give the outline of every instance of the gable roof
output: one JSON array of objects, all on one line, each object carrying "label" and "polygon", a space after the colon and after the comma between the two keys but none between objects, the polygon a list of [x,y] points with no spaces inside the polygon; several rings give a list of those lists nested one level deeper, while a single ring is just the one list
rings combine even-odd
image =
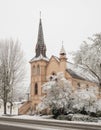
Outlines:
[{"label": "gable roof", "polygon": [[60,62],[59,58],[53,55],[52,55],[50,59],[49,58],[49,63],[50,61],[52,58],[52,57],[58,62]]},{"label": "gable roof", "polygon": [[54,56],[55,59],[59,62],[60,62],[60,59],[58,57]]},{"label": "gable roof", "polygon": [[87,69],[80,65],[76,65],[70,62],[67,62],[67,70],[70,74],[72,76],[75,78],[88,81],[95,82],[96,82],[96,80],[94,76],[92,76],[92,75]]},{"label": "gable roof", "polygon": [[[66,70],[72,77],[77,79],[89,81],[94,82],[96,82],[95,76],[94,78],[87,69],[80,65],[76,65],[72,63],[67,61],[67,66]],[[60,62],[60,59],[58,57],[54,56],[53,57],[58,61],[56,62]]]}]

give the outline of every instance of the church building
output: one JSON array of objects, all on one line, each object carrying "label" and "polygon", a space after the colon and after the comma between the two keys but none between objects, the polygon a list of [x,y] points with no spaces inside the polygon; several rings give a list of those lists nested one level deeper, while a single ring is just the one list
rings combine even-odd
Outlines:
[{"label": "church building", "polygon": [[79,65],[75,67],[75,65],[67,60],[68,58],[66,54],[66,52],[63,45],[62,45],[61,49],[59,53],[59,57],[57,57],[52,54],[51,58],[49,59],[46,54],[47,49],[46,45],[48,44],[45,44],[44,39],[42,24],[42,20],[40,17],[39,24],[38,36],[37,41],[35,49],[35,56],[30,60],[31,74],[30,89],[29,100],[22,105],[19,109],[19,114],[27,114],[31,111],[32,112],[36,110],[37,105],[41,102],[41,97],[45,94],[43,93],[42,92],[42,86],[46,81],[47,83],[47,77],[51,75],[55,75],[59,72],[63,72],[66,79],[70,81],[73,87],[73,90],[83,88],[81,87],[86,87],[86,88],[92,85],[93,85],[94,87],[95,83],[91,81],[93,81],[93,77],[86,71],[84,70],[86,69],[81,66],[79,66]]}]

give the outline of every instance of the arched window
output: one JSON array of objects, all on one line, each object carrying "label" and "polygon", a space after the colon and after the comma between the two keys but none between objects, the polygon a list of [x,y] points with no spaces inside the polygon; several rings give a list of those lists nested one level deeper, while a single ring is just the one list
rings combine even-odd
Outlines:
[{"label": "arched window", "polygon": [[87,83],[86,87],[87,92],[88,91],[89,85]]},{"label": "arched window", "polygon": [[81,86],[80,83],[77,83],[78,88],[79,90]]},{"label": "arched window", "polygon": [[37,69],[37,74],[40,75],[40,66],[38,64]]},{"label": "arched window", "polygon": [[39,84],[35,83],[34,92],[35,95],[39,94],[38,93],[38,85]]},{"label": "arched window", "polygon": [[54,72],[52,72],[52,75],[56,75],[56,73]]},{"label": "arched window", "polygon": [[33,74],[37,73],[36,72],[35,64],[32,69]]}]

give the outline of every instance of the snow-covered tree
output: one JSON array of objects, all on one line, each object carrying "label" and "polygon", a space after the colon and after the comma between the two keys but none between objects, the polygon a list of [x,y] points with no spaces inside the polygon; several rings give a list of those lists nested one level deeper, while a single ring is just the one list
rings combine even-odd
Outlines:
[{"label": "snow-covered tree", "polygon": [[93,112],[97,113],[96,114],[96,116],[100,116],[101,118],[101,99],[98,99],[93,105]]},{"label": "snow-covered tree", "polygon": [[14,92],[15,89],[16,91],[16,87],[20,82],[20,86],[22,82],[25,77],[25,67],[23,54],[19,43],[17,42],[19,41],[14,41],[11,39],[9,40],[0,40],[0,97],[3,101],[4,105],[4,114],[6,114],[6,106],[7,102],[10,102],[11,104],[11,111],[12,109],[12,104],[14,97],[15,96],[13,92]]},{"label": "snow-covered tree", "polygon": [[73,95],[74,101],[73,99],[73,104],[72,109],[73,107],[74,111],[79,112],[84,112],[88,113],[91,112],[95,112],[94,108],[95,110],[94,106],[93,108],[95,102],[97,101],[98,88],[96,87],[90,86],[90,87],[86,89],[87,88],[83,88],[79,90],[76,90]]},{"label": "snow-covered tree", "polygon": [[100,108],[101,108],[99,104],[101,104],[101,100],[98,100],[98,96],[97,98],[98,92],[98,87],[92,86],[87,87],[89,88],[83,88],[77,89],[74,91],[72,91],[72,87],[70,82],[64,78],[64,77],[63,73],[59,73],[56,75],[52,75],[49,77],[49,81],[43,85],[42,90],[45,95],[44,95],[40,104],[38,105],[37,110],[40,111],[44,110],[48,108],[50,108],[50,109],[54,115],[57,114],[57,116],[56,117],[61,114],[64,114],[69,112],[78,113],[78,112],[84,114],[89,114],[94,113],[101,112]]},{"label": "snow-covered tree", "polygon": [[42,90],[44,94],[45,92],[45,96],[42,98],[42,102],[39,104],[38,109],[40,111],[44,110],[45,109],[50,108],[51,111],[55,110],[59,110],[59,109],[63,110],[67,110],[70,106],[71,103],[70,100],[72,97],[72,87],[69,81],[65,79],[63,73],[59,73],[56,75],[52,75],[49,77],[49,81],[43,85]]},{"label": "snow-covered tree", "polygon": [[83,43],[80,47],[80,49],[75,53],[74,54],[74,61],[76,64],[80,64],[82,65],[91,73],[93,77],[95,77],[96,82],[98,83],[99,89],[100,91],[101,87],[101,33],[94,35],[93,38],[88,38],[88,41]]}]

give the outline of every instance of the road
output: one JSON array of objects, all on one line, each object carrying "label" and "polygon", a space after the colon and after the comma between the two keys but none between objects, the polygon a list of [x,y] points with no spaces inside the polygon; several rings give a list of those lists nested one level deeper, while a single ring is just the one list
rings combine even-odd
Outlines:
[{"label": "road", "polygon": [[30,120],[24,119],[8,118],[3,117],[5,118],[0,117],[0,130],[101,130],[101,124],[93,123],[85,123],[75,122],[63,121],[44,119],[37,119],[39,120],[35,119]]},{"label": "road", "polygon": [[25,123],[14,122],[0,121],[0,130],[76,130],[78,129],[66,128],[62,128],[57,126],[53,127],[55,126],[48,126],[47,124],[45,125],[41,125],[37,124],[39,125],[35,124],[31,124]]},{"label": "road", "polygon": [[[25,128],[20,128],[12,126],[10,126],[0,125],[0,130],[29,130]],[[31,130],[31,129],[30,128],[30,130]]]},{"label": "road", "polygon": [[[62,127],[59,127],[55,126],[57,127],[51,126],[46,125],[48,124],[44,125],[36,124],[24,123],[20,122],[22,123],[18,122],[13,122],[9,121],[11,122],[7,121],[0,121],[0,130],[61,130],[61,128]],[[62,130],[66,130],[64,128]],[[67,129],[70,130],[72,129]],[[72,130],[74,130],[73,128]]]},{"label": "road", "polygon": [[[57,128],[47,127],[47,128],[43,126],[39,127],[34,126],[36,127],[33,126],[33,128],[28,128],[15,126],[1,125],[0,126],[0,130],[77,130],[79,129],[68,128],[64,129],[66,128],[61,129],[63,128]],[[87,130],[87,129],[86,128],[86,130]]]}]

